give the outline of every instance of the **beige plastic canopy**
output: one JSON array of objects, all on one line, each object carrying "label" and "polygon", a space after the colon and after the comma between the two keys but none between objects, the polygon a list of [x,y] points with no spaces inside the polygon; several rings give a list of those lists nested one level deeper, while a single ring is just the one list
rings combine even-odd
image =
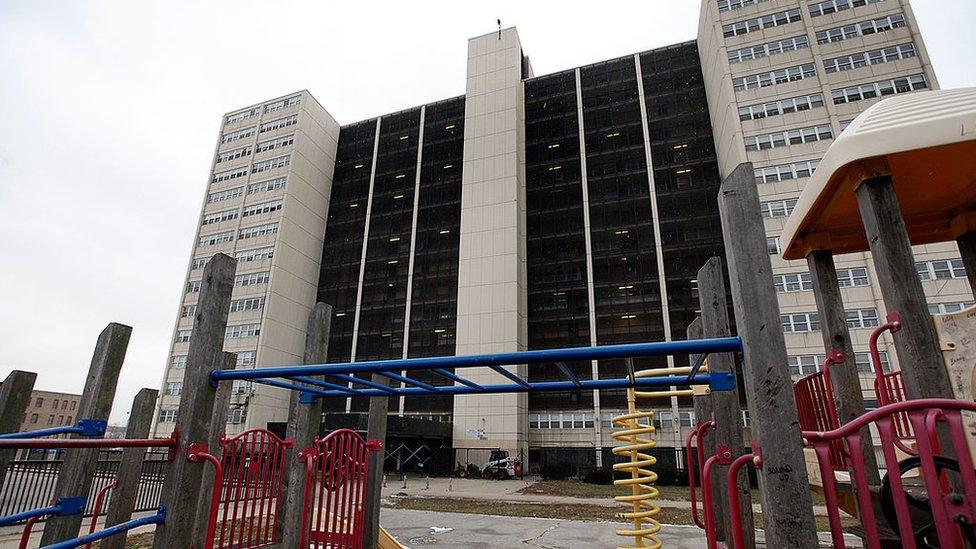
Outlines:
[{"label": "beige plastic canopy", "polygon": [[803,259],[813,250],[828,249],[837,254],[867,251],[869,247],[862,225],[854,192],[862,181],[879,176],[891,175],[911,243],[916,245],[954,240],[963,233],[976,230],[976,88],[921,92],[885,99],[860,114],[832,144],[803,191],[781,237],[784,259]]}]

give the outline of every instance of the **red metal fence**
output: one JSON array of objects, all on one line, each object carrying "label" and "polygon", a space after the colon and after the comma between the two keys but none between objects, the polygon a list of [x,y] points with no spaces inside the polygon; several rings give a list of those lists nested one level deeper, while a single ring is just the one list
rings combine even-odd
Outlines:
[{"label": "red metal fence", "polygon": [[363,545],[363,527],[369,454],[382,448],[380,441],[367,441],[357,433],[348,429],[340,429],[319,440],[310,448],[302,451],[301,455],[307,465],[303,527],[299,547],[320,547],[332,549],[360,549]]}]

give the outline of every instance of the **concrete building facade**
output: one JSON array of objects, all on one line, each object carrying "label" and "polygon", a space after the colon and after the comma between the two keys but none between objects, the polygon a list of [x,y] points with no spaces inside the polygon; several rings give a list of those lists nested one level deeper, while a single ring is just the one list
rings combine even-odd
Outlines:
[{"label": "concrete building facade", "polygon": [[[884,96],[938,86],[907,0],[703,0],[698,39],[547,75],[535,76],[514,27],[469,39],[465,95],[341,126],[305,91],[229,113],[223,120],[162,393],[156,434],[171,430],[200,268],[215,251],[231,252],[240,260],[226,348],[239,354],[238,368],[300,363],[306,314],[317,299],[334,305],[329,363],[680,339],[697,312],[696,271],[710,256],[725,254],[715,198],[722,177],[743,161],[754,162],[791,364],[797,376],[814,371],[823,353],[807,266],[780,260],[777,237],[803,186],[832,140],[853,117]],[[526,451],[532,466],[563,460],[594,467],[611,460],[611,417],[627,407],[623,391],[582,394],[391,397],[390,414],[452,424],[453,448]],[[860,368],[866,372],[867,335],[886,313],[866,253],[837,258]],[[919,272],[936,313],[970,305],[972,297],[953,244],[918,248]],[[271,388],[236,385],[230,429],[284,421],[287,399]],[[695,421],[689,400],[665,399],[653,403],[659,448],[678,447]],[[568,365],[582,379],[620,373],[627,367],[621,360]],[[536,380],[562,378],[558,366],[512,367],[511,372]],[[366,412],[367,401],[350,397],[326,402],[328,412]],[[454,384],[424,372],[402,382]],[[499,374],[487,370],[467,373],[475,381],[502,380]],[[639,361],[640,368],[674,365],[672,359]],[[895,354],[888,352],[889,367],[897,368]]]}]

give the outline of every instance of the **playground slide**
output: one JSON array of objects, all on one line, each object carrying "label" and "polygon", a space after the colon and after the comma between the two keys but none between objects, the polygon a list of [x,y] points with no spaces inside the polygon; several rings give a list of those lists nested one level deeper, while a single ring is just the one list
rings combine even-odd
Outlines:
[{"label": "playground slide", "polygon": [[394,537],[381,526],[380,529],[379,544],[379,549],[406,549],[406,547],[398,542]]}]

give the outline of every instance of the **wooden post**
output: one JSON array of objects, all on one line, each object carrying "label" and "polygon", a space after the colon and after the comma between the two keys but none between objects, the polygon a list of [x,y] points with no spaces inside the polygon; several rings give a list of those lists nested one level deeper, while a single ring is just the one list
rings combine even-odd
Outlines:
[{"label": "wooden post", "polygon": [[[379,533],[379,519],[382,489],[382,479],[385,460],[385,444],[387,429],[387,424],[389,397],[384,396],[370,398],[367,431],[367,439],[383,441],[384,445],[379,451],[369,453],[369,467],[366,491],[367,496],[365,507],[364,536],[364,547],[372,549],[378,547]],[[372,382],[387,384],[388,379],[377,374],[372,374]]]},{"label": "wooden post", "polygon": [[892,335],[904,381],[908,399],[931,398],[953,398],[948,375],[944,366],[940,349],[921,283],[918,277],[915,262],[891,177],[883,176],[863,181],[855,192],[861,217],[876,270],[881,291],[888,312],[899,312],[902,320],[902,329]]},{"label": "wooden post", "polygon": [[[711,257],[697,273],[702,335],[707,338],[727,337],[731,335],[728,312],[728,303],[722,261],[719,257]],[[716,423],[712,445],[730,447],[734,459],[745,453],[738,387],[731,391],[711,393],[709,397]],[[715,506],[718,519],[719,531],[724,535],[723,540],[731,540],[730,511],[727,495],[730,489],[727,479],[727,465],[718,465],[713,481]],[[737,549],[755,548],[755,533],[748,470],[744,468],[739,471],[737,488],[741,503],[739,520],[743,530],[746,547]],[[715,353],[708,356],[709,372],[734,372],[734,360],[730,353]]]},{"label": "wooden post", "polygon": [[[32,390],[38,374],[31,372],[16,370],[9,373],[0,387],[0,434],[7,433],[19,432],[26,410],[32,401]],[[0,452],[0,487],[4,482],[6,473],[10,463],[16,455],[16,450],[5,450]]]},{"label": "wooden post", "polygon": [[196,518],[207,512],[209,508],[198,508],[204,469],[213,466],[209,463],[191,463],[187,458],[187,448],[192,443],[205,443],[210,440],[212,428],[221,429],[224,425],[212,426],[211,422],[217,390],[210,382],[210,372],[223,367],[225,359],[223,347],[237,261],[224,254],[216,254],[205,267],[197,309],[187,355],[182,396],[177,418],[176,427],[178,445],[176,459],[168,465],[159,503],[167,508],[166,522],[157,527],[153,544],[154,549],[164,549],[176,547],[200,548],[204,540],[193,536]]},{"label": "wooden post", "polygon": [[[820,319],[822,338],[826,352],[837,351],[843,354],[845,362],[830,365],[830,377],[833,396],[840,424],[845,424],[865,414],[865,410],[859,375],[845,314],[845,310],[832,254],[830,250],[815,250],[807,256],[815,298]],[[865,469],[868,483],[873,486],[881,485],[870,427],[866,427],[861,432],[862,438],[861,451],[864,457]]]},{"label": "wooden post", "polygon": [[[208,443],[209,453],[223,459],[223,454],[220,444],[220,440],[225,434],[228,417],[230,400],[233,393],[233,382],[223,382],[218,385],[210,421],[210,437]],[[201,483],[201,488],[196,509],[206,510],[210,508],[216,471],[212,466],[204,467]],[[205,512],[198,516],[194,527],[195,537],[201,539],[205,536],[209,523],[209,517]],[[236,369],[237,353],[224,351],[222,369],[231,370]]]},{"label": "wooden post", "polygon": [[976,231],[970,231],[959,236],[956,240],[968,278],[972,293],[976,296]]},{"label": "wooden post", "polygon": [[[83,392],[78,407],[76,417],[80,419],[108,420],[114,400],[118,378],[125,356],[132,328],[118,323],[110,323],[99,335]],[[66,451],[58,476],[56,486],[52,498],[89,495],[97,465],[99,448],[75,448]],[[40,545],[44,546],[78,537],[82,521],[81,514],[49,518],[45,525]]]},{"label": "wooden post", "polygon": [[743,377],[754,437],[761,443],[762,466],[758,472],[767,547],[816,548],[818,543],[794,396],[788,367],[785,340],[780,323],[777,297],[772,284],[772,271],[752,163],[742,163],[721,184],[718,200],[728,263],[737,331],[744,344]]},{"label": "wooden post", "polygon": [[[291,397],[286,438],[294,440],[294,446],[289,450],[283,477],[285,492],[279,503],[278,539],[280,539],[282,547],[297,547],[301,531],[304,507],[304,496],[306,472],[306,463],[299,459],[299,453],[304,449],[311,447],[321,427],[323,406],[322,399],[317,399],[309,404],[299,403],[299,393],[293,391]],[[315,305],[309,315],[303,360],[305,364],[321,364],[327,361],[328,348],[333,310],[332,305],[320,302]]]},{"label": "wooden post", "polygon": [[[146,450],[142,448],[126,448],[122,453],[116,477],[116,485],[112,490],[105,520],[105,527],[121,524],[131,519],[138,492]],[[127,439],[147,438],[151,428],[158,390],[143,388],[135,396],[129,416],[125,435]],[[125,547],[126,533],[105,538],[99,545],[100,549],[121,549]]]},{"label": "wooden post", "polygon": [[[697,424],[712,419],[713,413],[711,395],[707,396],[693,398],[694,411]],[[686,327],[686,336],[687,340],[700,339],[703,337],[701,316],[698,316]],[[714,437],[709,435],[706,439],[708,441],[705,446],[705,456],[714,455]],[[689,356],[689,366],[693,367],[696,361],[696,356]],[[689,463],[694,463],[693,458],[689,456]],[[701,444],[705,441],[698,441]]]}]

